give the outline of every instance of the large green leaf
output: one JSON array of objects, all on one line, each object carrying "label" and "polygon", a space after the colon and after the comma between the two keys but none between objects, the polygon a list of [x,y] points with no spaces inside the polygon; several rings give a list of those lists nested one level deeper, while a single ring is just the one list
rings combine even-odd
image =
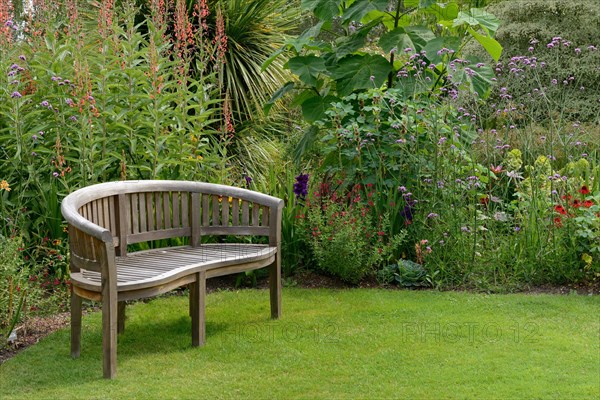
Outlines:
[{"label": "large green leaf", "polygon": [[306,10],[311,11],[321,20],[329,20],[339,15],[340,7],[340,0],[302,0],[301,5],[302,9]]},{"label": "large green leaf", "polygon": [[380,47],[387,53],[396,48],[399,52],[406,48],[410,48],[414,51],[421,51],[429,41],[435,39],[435,36],[431,30],[424,26],[412,26],[407,28],[399,27],[382,35],[379,41]]},{"label": "large green leaf", "polygon": [[494,15],[483,9],[474,8],[467,11],[460,11],[452,26],[457,27],[466,24],[470,26],[481,26],[492,37],[494,36],[500,24],[500,22]]},{"label": "large green leaf", "polygon": [[363,23],[367,23],[373,20],[377,19],[381,19],[382,24],[389,30],[392,30],[396,27],[402,27],[410,25],[412,22],[410,15],[406,14],[401,15],[397,24],[395,20],[394,15],[388,12],[377,10],[373,10],[364,16],[361,21]]},{"label": "large green leaf", "polygon": [[470,27],[469,26],[468,31],[484,48],[493,59],[497,62],[501,56],[503,48],[498,41],[493,38],[489,36],[485,36],[480,34]]},{"label": "large green leaf", "polygon": [[345,57],[339,61],[337,65],[331,71],[332,77],[337,83],[337,90],[340,96],[350,95],[354,90],[378,87],[382,85],[391,69],[390,63],[383,57],[379,55],[372,55],[353,55]]},{"label": "large green leaf", "polygon": [[318,74],[326,71],[324,60],[322,58],[312,55],[308,55],[306,56],[298,56],[290,59],[287,64],[288,68],[305,83],[312,86],[316,86]]},{"label": "large green leaf", "polygon": [[457,65],[457,71],[452,76],[452,81],[457,84],[466,86],[470,91],[477,94],[479,98],[484,99],[488,97],[491,87],[493,84],[494,72],[491,67],[487,66],[480,67],[476,67],[479,60],[475,58],[468,58],[469,64],[467,65],[462,64]]},{"label": "large green leaf", "polygon": [[314,95],[303,102],[301,106],[304,119],[308,122],[314,122],[324,118],[326,116],[325,112],[328,110],[332,103],[339,100],[339,98],[330,95],[323,97],[316,95]]},{"label": "large green leaf", "polygon": [[291,91],[295,88],[295,83],[290,81],[276,91],[269,100],[263,107],[263,111],[265,112],[265,115],[267,115],[274,104],[285,95]]},{"label": "large green leaf", "polygon": [[451,21],[458,17],[459,11],[459,7],[455,2],[447,3],[438,3],[436,2],[429,7],[424,10],[427,13],[435,15],[438,21]]},{"label": "large green leaf", "polygon": [[357,0],[343,13],[343,23],[347,23],[351,21],[361,21],[363,17],[372,11],[377,10],[381,11],[385,11],[388,4],[388,0]]},{"label": "large green leaf", "polygon": [[286,45],[292,46],[298,55],[302,50],[306,48],[313,49],[321,49],[323,46],[323,44],[314,40],[320,33],[326,21],[320,21],[315,25],[309,28],[296,38],[289,39],[286,41]]},{"label": "large green leaf", "polygon": [[341,38],[336,42],[337,46],[335,52],[337,57],[340,58],[359,50],[364,47],[367,37],[371,30],[380,23],[381,19],[379,18],[370,22],[362,27],[353,34],[349,36],[345,36]]},{"label": "large green leaf", "polygon": [[452,50],[456,53],[458,51],[462,42],[461,38],[453,36],[441,36],[429,41],[423,49],[425,50],[427,59],[432,63],[437,65],[443,61],[443,54],[438,54],[438,50],[439,51],[444,48]]}]

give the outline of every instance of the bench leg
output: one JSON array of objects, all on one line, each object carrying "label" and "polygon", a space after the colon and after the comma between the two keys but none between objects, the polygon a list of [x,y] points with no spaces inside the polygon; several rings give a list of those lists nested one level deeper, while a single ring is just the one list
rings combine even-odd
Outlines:
[{"label": "bench leg", "polygon": [[196,347],[205,345],[205,330],[206,286],[206,276],[204,270],[196,274],[196,281],[190,285],[190,312],[192,320],[192,346]]},{"label": "bench leg", "polygon": [[71,287],[71,356],[74,358],[78,358],[80,355],[81,339],[82,317],[82,298],[75,294]]},{"label": "bench leg", "polygon": [[282,294],[281,279],[281,261],[279,251],[276,256],[275,262],[269,267],[269,275],[270,297],[271,314],[271,318],[276,319],[281,318],[281,298]]},{"label": "bench leg", "polygon": [[118,313],[117,333],[120,334],[124,333],[125,328],[126,310],[126,303],[125,301],[122,301],[118,302],[118,309],[117,313]]},{"label": "bench leg", "polygon": [[116,376],[117,358],[117,334],[118,306],[116,290],[109,290],[109,284],[104,284],[102,295],[102,335],[103,357],[103,377],[110,380]]}]

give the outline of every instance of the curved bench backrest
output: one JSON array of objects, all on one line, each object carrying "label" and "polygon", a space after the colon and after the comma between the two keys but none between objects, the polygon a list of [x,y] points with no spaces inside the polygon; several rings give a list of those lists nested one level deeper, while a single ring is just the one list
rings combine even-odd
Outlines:
[{"label": "curved bench backrest", "polygon": [[[270,245],[279,245],[280,235],[280,226],[269,222],[280,220],[284,201],[274,197],[244,189],[221,185],[197,182],[177,181],[124,181],[94,185],[77,190],[64,199],[62,205],[63,215],[76,235],[70,235],[72,240],[77,241],[82,232],[107,242],[112,242],[118,255],[125,255],[129,244],[176,237],[190,237],[190,241],[193,246],[198,246],[202,235],[250,235],[269,236]],[[90,254],[80,254],[89,259]]]}]

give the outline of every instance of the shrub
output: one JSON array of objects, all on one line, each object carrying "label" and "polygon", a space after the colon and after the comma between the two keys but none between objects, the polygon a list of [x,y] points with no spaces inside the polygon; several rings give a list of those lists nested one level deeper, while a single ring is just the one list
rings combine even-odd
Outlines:
[{"label": "shrub", "polygon": [[9,239],[0,235],[0,348],[4,347],[9,336],[16,325],[21,320],[23,307],[28,291],[28,275],[21,262],[19,251],[22,247],[22,241],[18,238]]},{"label": "shrub", "polygon": [[[305,227],[309,245],[318,268],[322,271],[352,283],[357,283],[366,275],[381,267],[381,264],[386,262],[405,239],[405,232],[390,235],[389,215],[383,215],[373,218],[371,208],[374,204],[372,200],[361,200],[361,190],[360,185],[356,185],[346,194],[341,189],[332,190],[330,184],[323,182],[319,191],[314,193],[308,204],[305,219]],[[373,198],[374,192],[369,191],[368,199]]]}]

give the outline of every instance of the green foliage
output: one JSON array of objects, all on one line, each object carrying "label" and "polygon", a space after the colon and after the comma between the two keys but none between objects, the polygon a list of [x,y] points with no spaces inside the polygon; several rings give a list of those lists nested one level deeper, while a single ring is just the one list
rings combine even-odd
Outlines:
[{"label": "green foliage", "polygon": [[7,344],[7,339],[20,320],[24,300],[26,299],[28,287],[28,275],[22,267],[20,257],[18,256],[19,250],[22,244],[19,238],[8,239],[0,235],[0,350]]},{"label": "green foliage", "polygon": [[397,264],[391,264],[381,269],[377,275],[379,281],[383,283],[393,283],[407,288],[429,286],[427,279],[427,272],[423,266],[412,261],[408,260],[398,260]]}]

